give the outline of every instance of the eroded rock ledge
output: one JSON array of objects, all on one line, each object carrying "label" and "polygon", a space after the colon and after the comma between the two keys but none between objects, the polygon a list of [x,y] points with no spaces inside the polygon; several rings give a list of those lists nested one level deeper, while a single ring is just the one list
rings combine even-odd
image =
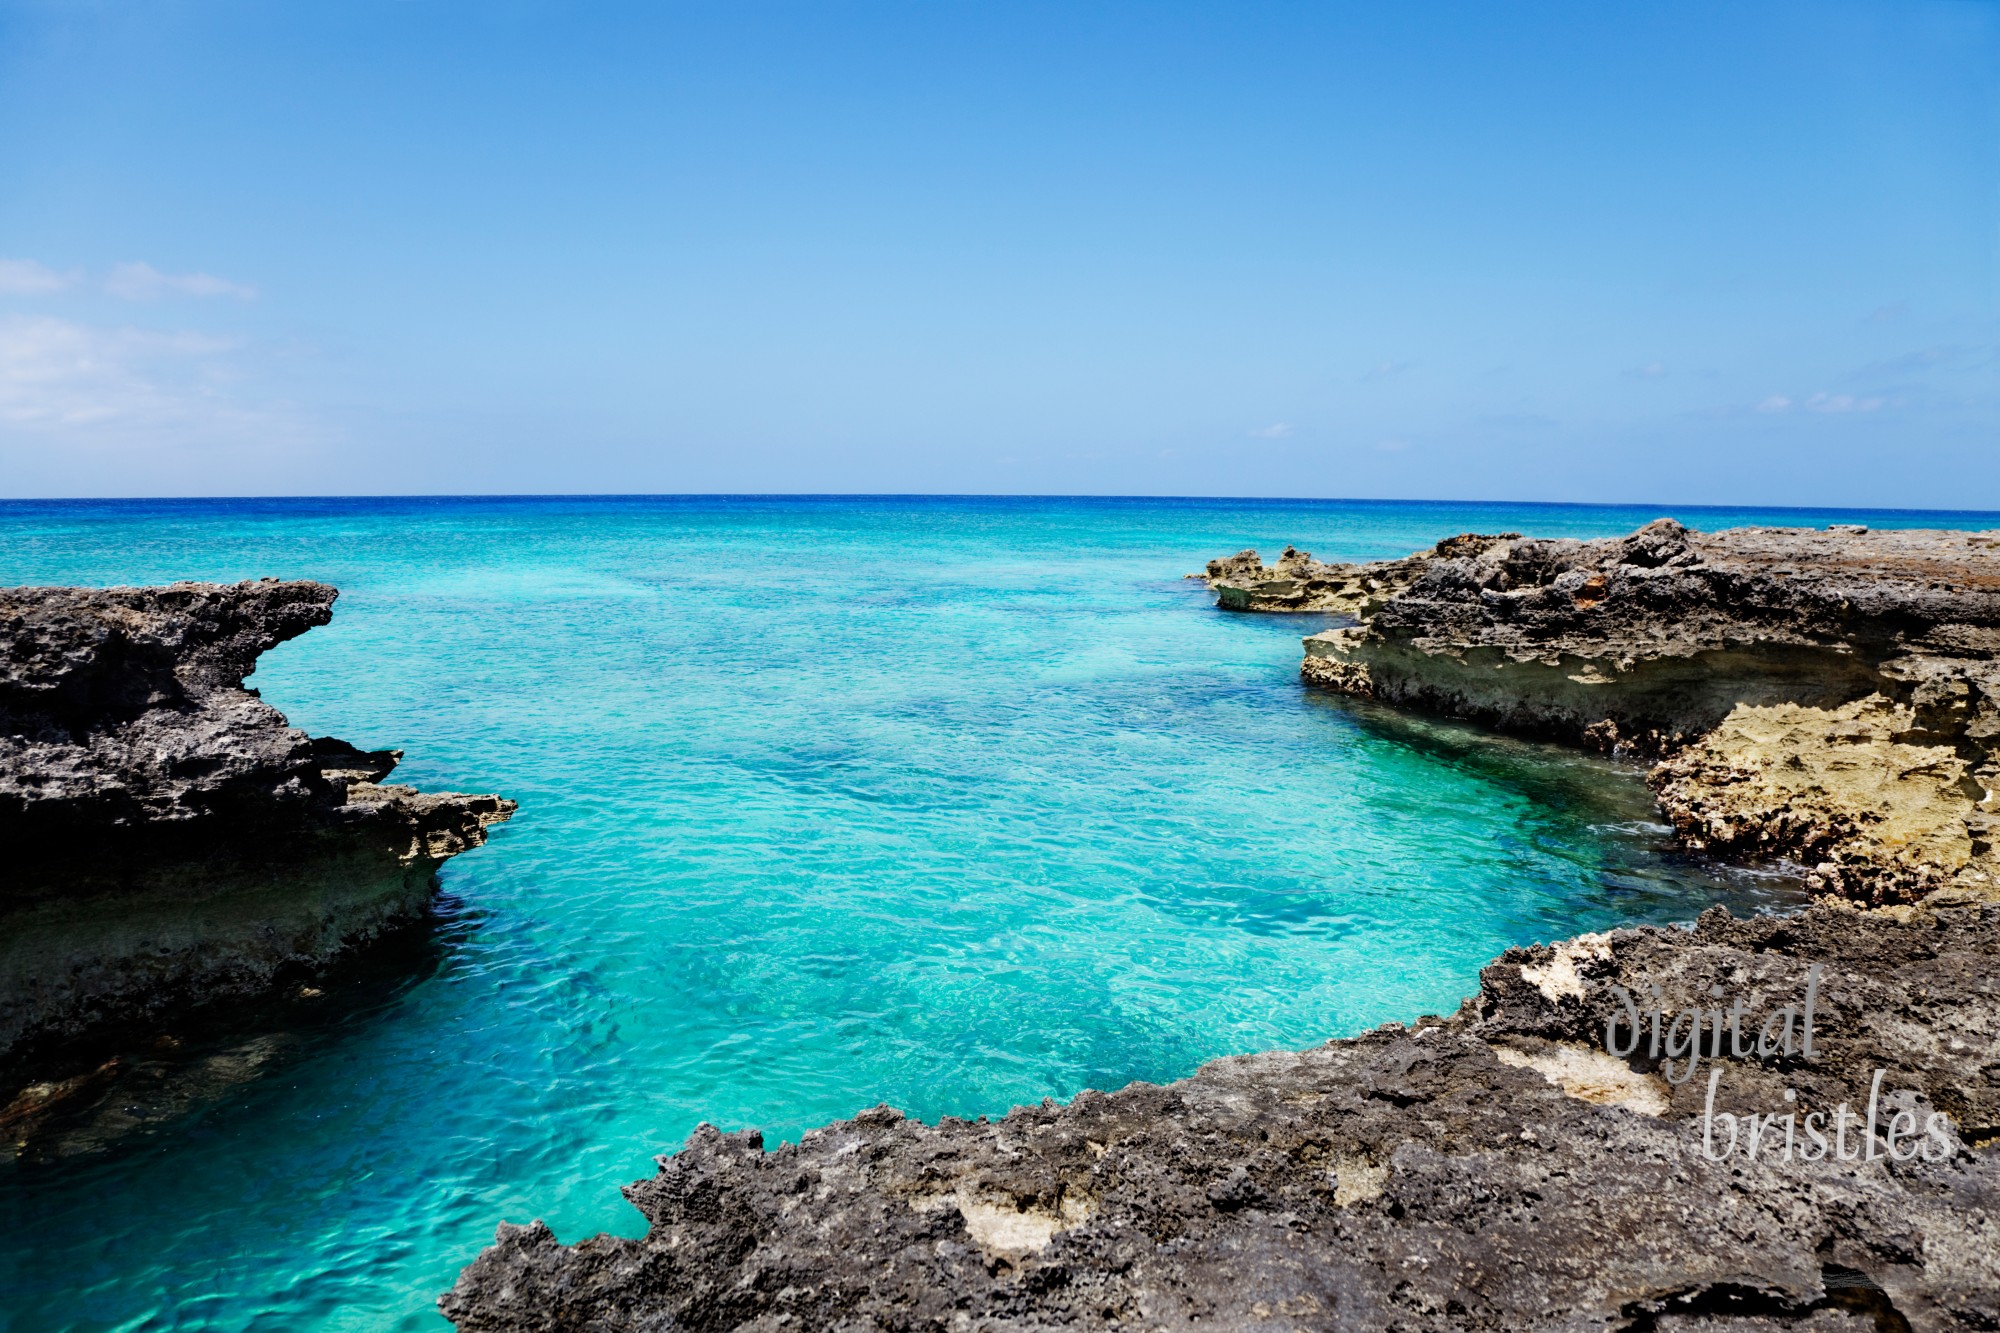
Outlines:
[{"label": "eroded rock ledge", "polygon": [[497,796],[433,793],[382,783],[401,752],[364,752],[339,740],[310,738],[241,684],[262,652],[330,619],[336,589],[316,583],[266,580],[229,586],[188,583],[152,588],[0,588],[0,853],[8,864],[0,895],[0,1059],[59,1045],[188,1008],[260,996],[278,979],[309,975],[343,953],[424,909],[442,860],[483,841],[486,827],[509,817],[516,805]]},{"label": "eroded rock ledge", "polygon": [[[883,1107],[767,1152],[756,1134],[698,1130],[687,1147],[624,1192],[651,1223],[643,1240],[598,1237],[565,1247],[543,1225],[507,1226],[439,1303],[463,1333],[658,1330],[1394,1329],[1923,1330],[2000,1328],[2000,975],[2000,905],[1879,913],[1819,905],[1797,916],[1736,921],[1714,908],[1692,929],[1640,928],[1502,955],[1458,1012],[1307,1051],[1218,1060],[1187,1080],[1018,1110],[998,1122],[919,1124]],[[1621,1047],[1630,1037],[1617,987],[1672,1016],[1728,1010],[1753,1051],[1742,1058],[1723,1018],[1725,1054],[1688,1064],[1605,1052],[1606,1019]],[[1826,1156],[1806,1161],[1808,1113],[1829,1136],[1839,1105],[1864,1118],[1874,1095],[1873,1132],[1848,1122]],[[1813,1007],[1814,1054],[1778,1046],[1780,1010]],[[1794,1115],[1791,1153],[1772,1127],[1749,1158],[1746,1116]],[[1762,1023],[1772,1025],[1771,1059],[1754,1053]],[[1732,1151],[1720,1153],[1727,1115],[1739,1117]]]},{"label": "eroded rock ledge", "polygon": [[[1687,845],[1723,855],[1797,860],[1819,888],[1874,903],[1910,902],[1934,893],[2000,898],[2000,533],[1750,528],[1703,534],[1664,518],[1623,539],[1588,541],[1463,536],[1401,561],[1352,568],[1386,593],[1342,607],[1360,623],[1308,637],[1302,675],[1327,689],[1592,747],[1665,757],[1650,779]],[[1241,558],[1211,568],[1221,604],[1258,610]]]},{"label": "eroded rock ledge", "polygon": [[1224,609],[1263,612],[1324,612],[1358,616],[1370,613],[1388,599],[1405,591],[1424,571],[1432,559],[1474,555],[1495,544],[1520,537],[1517,532],[1497,535],[1465,534],[1443,540],[1437,546],[1401,559],[1363,564],[1328,564],[1287,545],[1275,566],[1265,567],[1254,549],[1208,563],[1204,577]]}]

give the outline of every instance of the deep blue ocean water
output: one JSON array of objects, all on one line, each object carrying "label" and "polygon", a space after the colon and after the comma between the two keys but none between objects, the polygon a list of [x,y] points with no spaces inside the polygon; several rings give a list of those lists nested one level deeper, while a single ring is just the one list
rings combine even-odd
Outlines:
[{"label": "deep blue ocean water", "polygon": [[[397,781],[514,796],[522,811],[483,848],[449,863],[437,926],[401,960],[230,1032],[192,1032],[134,1104],[79,1132],[65,1154],[0,1169],[0,1325],[10,1329],[444,1330],[431,1302],[504,1220],[546,1219],[564,1240],[644,1228],[616,1191],[704,1121],[783,1138],[883,1101],[929,1120],[1183,1075],[1217,1055],[1302,1045],[1454,1007],[1501,948],[1623,922],[1684,920],[1718,899],[1744,911],[1788,901],[1783,878],[1722,871],[1672,855],[1634,769],[1395,716],[1301,690],[1298,639],[1327,621],[1223,614],[1185,574],[1215,555],[1294,542],[1329,560],[1398,556],[1463,530],[1611,536],[1659,515],[1649,508],[1278,501],[671,497],[0,503],[0,583],[134,583],[275,576],[324,579],[343,589],[333,623],[271,652],[251,682],[298,727],[408,754]],[[2000,515],[1679,510],[1689,523],[2000,527]]]}]

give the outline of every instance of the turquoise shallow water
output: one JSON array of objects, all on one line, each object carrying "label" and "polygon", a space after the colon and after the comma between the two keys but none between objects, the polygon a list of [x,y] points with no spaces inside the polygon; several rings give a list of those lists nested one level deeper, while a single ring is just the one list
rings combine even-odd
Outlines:
[{"label": "turquoise shallow water", "polygon": [[[325,579],[344,589],[333,624],[271,652],[251,683],[306,730],[408,751],[401,781],[517,797],[522,813],[483,849],[453,862],[431,940],[281,1016],[187,1039],[139,1103],[74,1140],[99,1149],[0,1170],[0,1319],[8,1329],[443,1330],[431,1303],[504,1219],[546,1218],[563,1239],[643,1227],[616,1191],[703,1120],[783,1138],[883,1100],[928,1119],[1184,1075],[1215,1055],[1300,1045],[1454,1006],[1499,949],[1628,920],[1684,920],[1718,897],[1743,910],[1785,901],[1782,881],[1716,871],[1672,856],[1633,773],[1600,761],[1363,710],[1298,688],[1298,638],[1323,622],[1221,614],[1184,574],[1214,555],[1294,541],[1329,559],[1396,556],[1459,530],[1612,535],[1658,515],[1637,509],[1244,501],[708,499],[0,503],[0,581],[111,583],[274,575]],[[1755,521],[1992,527],[1994,515],[1679,512],[1696,527]]]}]

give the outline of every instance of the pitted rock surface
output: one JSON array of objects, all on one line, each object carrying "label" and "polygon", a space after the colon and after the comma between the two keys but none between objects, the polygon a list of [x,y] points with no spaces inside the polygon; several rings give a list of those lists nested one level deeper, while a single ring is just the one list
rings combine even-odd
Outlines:
[{"label": "pitted rock surface", "polygon": [[401,756],[305,735],[242,683],[264,651],[329,620],[336,590],[320,583],[266,580],[230,585],[184,583],[154,588],[0,588],[0,843],[10,868],[0,892],[0,1053],[25,1044],[68,1041],[176,1007],[256,995],[284,970],[309,970],[423,908],[439,861],[483,841],[486,827],[512,814],[511,800],[378,785]]},{"label": "pitted rock surface", "polygon": [[1659,746],[1686,740],[1713,728],[1738,703],[1842,704],[1882,689],[1912,695],[1927,674],[1939,677],[1930,692],[1978,710],[1986,664],[2000,652],[2000,534],[1927,531],[1868,532],[1754,528],[1700,534],[1664,518],[1623,539],[1591,541],[1522,539],[1493,546],[1472,557],[1430,559],[1419,577],[1358,628],[1314,637],[1308,652],[1362,668],[1374,696],[1551,735]]},{"label": "pitted rock surface", "polygon": [[1398,560],[1361,564],[1328,564],[1287,545],[1274,567],[1264,567],[1256,550],[1245,550],[1234,556],[1209,562],[1204,577],[1224,609],[1266,612],[1325,612],[1360,617],[1410,586],[1435,558],[1452,559],[1476,554],[1492,545],[1519,537],[1518,532],[1498,535],[1466,534],[1446,539],[1435,547]]},{"label": "pitted rock surface", "polygon": [[[882,1107],[767,1152],[756,1134],[707,1129],[625,1193],[651,1223],[643,1240],[598,1237],[565,1247],[543,1225],[507,1226],[439,1304],[463,1333],[572,1330],[1503,1329],[1955,1330],[2000,1328],[2000,905],[1886,914],[1823,906],[1792,917],[1736,921],[1714,908],[1691,930],[1647,927],[1507,953],[1483,971],[1481,992],[1454,1013],[1308,1050],[1214,1061],[1188,1080],[1018,1109],[1000,1121],[920,1124]],[[1737,1057],[1725,1026],[1724,1053],[1693,1065],[1605,1052],[1607,1019],[1621,1047],[1630,1035],[1614,985],[1669,1013],[1744,1005],[1750,1023],[1802,1002],[1814,962],[1815,1056]],[[1872,1162],[1856,1127],[1844,1131],[1851,1161],[1783,1159],[1774,1132],[1754,1160],[1702,1140],[1710,1071],[1720,1069],[1713,1109],[1724,1116],[1864,1112],[1879,1069]],[[1943,1115],[1938,1133],[1906,1162],[1880,1157],[1892,1114]]]},{"label": "pitted rock surface", "polygon": [[1723,855],[1798,861],[1819,889],[1873,903],[1907,902],[1938,892],[1974,898],[2000,895],[2000,532],[1750,528],[1702,534],[1663,518],[1620,540],[1513,539],[1450,555],[1443,544],[1396,594],[1360,609],[1361,624],[1308,637],[1301,675],[1321,688],[1599,748],[1669,757],[1651,779],[1668,816],[1689,846]]},{"label": "pitted rock surface", "polygon": [[330,619],[335,590],[322,584],[272,580],[229,587],[187,584],[164,588],[106,589],[24,588],[0,590],[0,832],[10,847],[54,852],[64,831],[189,821],[225,811],[281,819],[335,793],[321,781],[312,742],[241,684],[262,652]]}]

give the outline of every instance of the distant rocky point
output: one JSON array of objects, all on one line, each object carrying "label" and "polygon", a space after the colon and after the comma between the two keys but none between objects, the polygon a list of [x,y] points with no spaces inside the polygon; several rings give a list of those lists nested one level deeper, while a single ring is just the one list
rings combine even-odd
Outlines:
[{"label": "distant rocky point", "polygon": [[1466,535],[1404,559],[1359,566],[1325,566],[1293,551],[1267,571],[1250,551],[1209,566],[1220,605],[1241,610],[1327,609],[1354,616],[1358,624],[1308,637],[1302,675],[1320,688],[1587,746],[1662,758],[1649,779],[1687,846],[1729,856],[1790,859],[1805,866],[1815,887],[1872,903],[2000,896],[2000,532],[1748,528],[1704,534],[1663,518],[1624,538],[1588,541]]},{"label": "distant rocky point", "polygon": [[[329,620],[337,590],[319,583],[266,580],[229,585],[191,583],[149,588],[0,588],[0,852],[7,862],[0,912],[0,1068],[19,1069],[22,1053],[89,1044],[129,1026],[224,1002],[254,1001],[280,984],[294,984],[426,907],[440,862],[483,841],[487,827],[513,814],[514,801],[382,784],[401,752],[360,750],[340,740],[308,737],[242,684],[262,652]],[[8,1114],[33,1113],[16,1100]]]},{"label": "distant rocky point", "polygon": [[1208,562],[1204,577],[1225,609],[1264,612],[1326,612],[1356,616],[1369,613],[1389,598],[1401,593],[1437,558],[1454,558],[1475,554],[1495,544],[1521,537],[1517,532],[1497,535],[1464,534],[1441,541],[1437,546],[1401,559],[1361,564],[1327,564],[1287,545],[1275,566],[1265,567],[1255,549]]}]

